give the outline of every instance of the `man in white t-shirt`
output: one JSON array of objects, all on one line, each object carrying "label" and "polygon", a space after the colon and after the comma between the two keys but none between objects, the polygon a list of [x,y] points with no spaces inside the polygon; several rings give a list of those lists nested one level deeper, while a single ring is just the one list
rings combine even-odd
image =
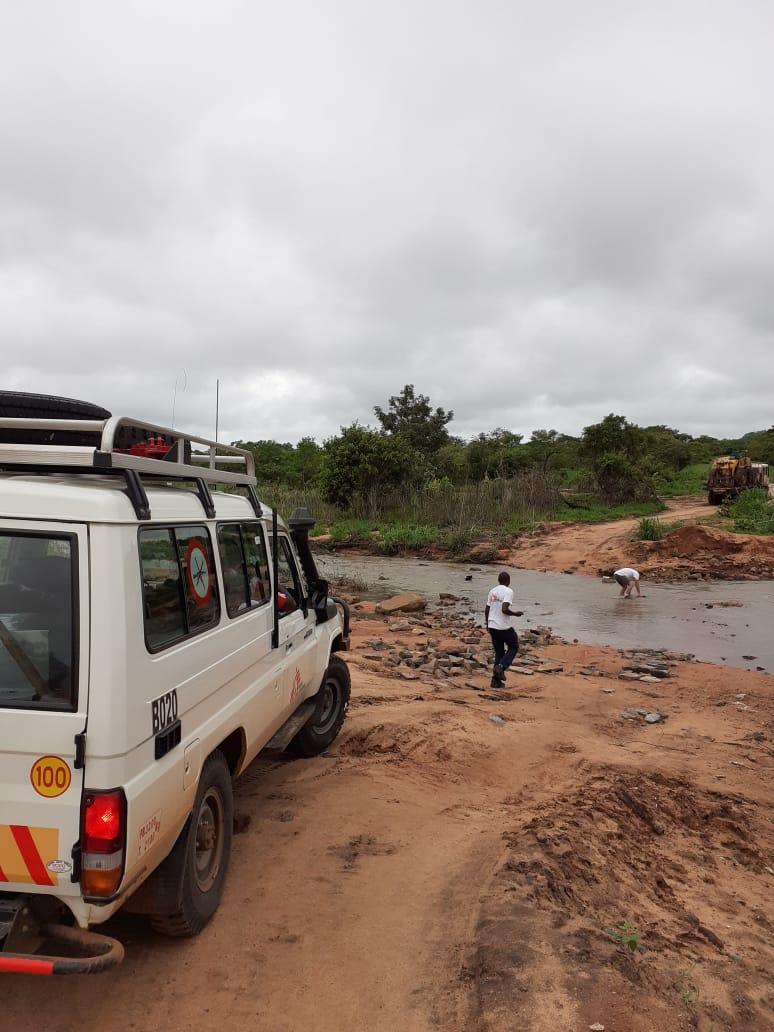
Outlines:
[{"label": "man in white t-shirt", "polygon": [[641,594],[639,582],[640,578],[639,572],[632,568],[621,568],[613,574],[614,579],[621,586],[620,596],[629,598],[634,587],[639,597]]},{"label": "man in white t-shirt", "polygon": [[485,610],[485,619],[493,644],[495,656],[491,686],[499,689],[505,685],[504,674],[513,661],[518,651],[518,637],[510,622],[510,618],[524,615],[521,611],[514,611],[511,607],[514,595],[510,586],[510,575],[506,572],[500,572],[498,579],[498,584],[488,593]]}]

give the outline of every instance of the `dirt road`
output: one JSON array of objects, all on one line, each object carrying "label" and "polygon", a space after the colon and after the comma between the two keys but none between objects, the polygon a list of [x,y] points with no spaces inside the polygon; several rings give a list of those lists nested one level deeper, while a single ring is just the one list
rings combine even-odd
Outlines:
[{"label": "dirt road", "polygon": [[[132,918],[114,920],[112,929],[128,946],[124,967],[106,976],[54,981],[6,977],[2,984],[4,1026],[17,1032],[82,1030],[301,1030],[585,1030],[598,1021],[609,1032],[774,1028],[774,994],[765,973],[774,967],[772,786],[774,707],[769,676],[688,663],[673,664],[668,679],[651,683],[618,679],[624,660],[615,650],[552,644],[540,653],[563,668],[557,673],[510,674],[508,691],[493,697],[486,674],[459,665],[433,677],[390,660],[431,638],[459,647],[472,630],[438,632],[411,618],[391,630],[377,619],[361,618],[355,626],[352,708],[343,734],[328,754],[315,760],[256,765],[238,785],[238,809],[251,817],[251,828],[237,837],[223,908],[198,940],[158,939]],[[627,706],[662,710],[667,720],[655,726],[620,716]],[[636,953],[618,940],[636,937]]]},{"label": "dirt road", "polygon": [[658,542],[633,541],[633,537],[639,518],[625,519],[598,524],[549,524],[534,532],[521,537],[501,560],[523,568],[595,575],[623,565],[635,565],[648,579],[671,582],[698,578],[717,579],[765,579],[774,577],[774,538],[730,533],[720,529],[696,526],[697,522],[717,513],[717,508],[695,498],[673,499],[660,518],[666,523],[681,522],[687,524]]}]

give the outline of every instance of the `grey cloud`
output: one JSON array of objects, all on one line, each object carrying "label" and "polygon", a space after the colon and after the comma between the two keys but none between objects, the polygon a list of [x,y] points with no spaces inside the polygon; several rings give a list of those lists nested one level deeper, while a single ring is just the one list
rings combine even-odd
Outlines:
[{"label": "grey cloud", "polygon": [[0,337],[7,386],[81,396],[163,422],[169,420],[175,379],[185,368],[188,384],[177,400],[177,420],[208,434],[214,426],[214,379],[222,379],[221,427],[226,437],[324,438],[350,419],[372,420],[372,407],[410,381],[457,414],[454,432],[469,435],[501,424],[521,433],[541,425],[571,432],[615,409],[643,422],[665,422],[693,432],[733,433],[771,424],[774,147],[767,108],[774,81],[768,51],[774,15],[764,3],[647,5],[483,2],[477,5],[429,0],[409,8],[346,1],[230,3],[7,5],[0,18],[7,53],[0,72]]}]

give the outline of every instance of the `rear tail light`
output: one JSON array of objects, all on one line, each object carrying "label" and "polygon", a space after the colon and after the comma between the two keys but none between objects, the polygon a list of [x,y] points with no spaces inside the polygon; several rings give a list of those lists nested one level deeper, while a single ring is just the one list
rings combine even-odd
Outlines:
[{"label": "rear tail light", "polygon": [[126,801],[123,790],[86,791],[83,797],[81,851],[81,885],[84,896],[92,897],[109,897],[115,894],[123,877],[126,842]]}]

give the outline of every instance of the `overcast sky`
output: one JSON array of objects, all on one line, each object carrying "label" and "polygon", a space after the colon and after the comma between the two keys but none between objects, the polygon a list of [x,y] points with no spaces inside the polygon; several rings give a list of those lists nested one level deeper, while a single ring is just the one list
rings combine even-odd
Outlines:
[{"label": "overcast sky", "polygon": [[613,410],[639,422],[728,435],[774,424],[774,116],[774,7],[769,0],[649,3],[501,0],[244,0],[6,2],[0,8],[0,387],[84,397],[117,411],[169,423],[177,383],[176,424],[209,435],[214,431],[215,381],[221,379],[221,438],[324,438],[352,420],[373,421],[372,408],[409,382],[457,414],[451,429],[464,437],[499,425],[523,433],[539,426],[574,433]]}]

